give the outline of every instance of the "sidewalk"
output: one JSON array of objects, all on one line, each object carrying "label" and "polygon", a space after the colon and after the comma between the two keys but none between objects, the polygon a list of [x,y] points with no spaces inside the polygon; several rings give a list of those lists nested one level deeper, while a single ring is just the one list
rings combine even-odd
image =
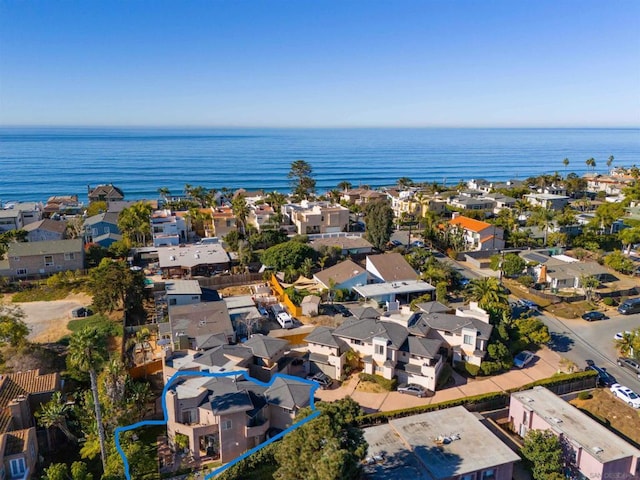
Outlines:
[{"label": "sidewalk", "polygon": [[502,374],[480,379],[467,379],[454,373],[456,381],[453,386],[437,391],[433,397],[427,398],[420,398],[395,392],[375,393],[355,391],[359,380],[357,375],[351,376],[349,380],[339,388],[328,390],[318,390],[315,395],[319,400],[331,401],[343,398],[348,395],[358,402],[367,413],[371,413],[379,411],[388,411],[441,402],[477,395],[504,391],[522,386],[535,381],[550,377],[560,369],[561,356],[545,347],[536,352],[537,358],[533,364],[523,369],[513,369]]}]

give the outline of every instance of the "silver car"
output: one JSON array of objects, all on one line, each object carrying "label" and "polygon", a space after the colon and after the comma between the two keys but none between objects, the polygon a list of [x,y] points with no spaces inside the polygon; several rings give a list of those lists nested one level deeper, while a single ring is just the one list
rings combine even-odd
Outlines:
[{"label": "silver car", "polygon": [[420,385],[416,384],[402,384],[398,386],[397,391],[402,394],[407,394],[414,395],[421,398],[423,397],[427,397],[429,392],[426,388]]}]

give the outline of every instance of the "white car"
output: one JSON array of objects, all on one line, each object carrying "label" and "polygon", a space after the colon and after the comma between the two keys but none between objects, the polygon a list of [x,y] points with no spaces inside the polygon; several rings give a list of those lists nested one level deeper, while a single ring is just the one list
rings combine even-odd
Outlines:
[{"label": "white car", "polygon": [[618,341],[623,339],[624,334],[629,334],[633,333],[629,331],[625,331],[623,332],[619,332],[614,335],[614,340],[616,340]]},{"label": "white car", "polygon": [[619,384],[615,384],[610,387],[610,389],[614,396],[615,396],[623,401],[633,408],[640,408],[640,396],[629,388]]}]

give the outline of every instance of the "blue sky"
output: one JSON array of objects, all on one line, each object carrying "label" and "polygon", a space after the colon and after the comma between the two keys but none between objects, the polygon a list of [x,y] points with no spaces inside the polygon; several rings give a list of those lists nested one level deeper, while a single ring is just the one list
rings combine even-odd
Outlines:
[{"label": "blue sky", "polygon": [[0,125],[275,126],[294,127],[393,126],[640,126],[640,1],[575,0],[441,1],[202,0],[54,1],[0,0]]}]

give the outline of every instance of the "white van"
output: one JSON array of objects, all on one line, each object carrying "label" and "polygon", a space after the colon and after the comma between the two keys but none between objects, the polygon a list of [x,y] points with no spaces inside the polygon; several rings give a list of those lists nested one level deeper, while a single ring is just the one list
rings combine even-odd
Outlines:
[{"label": "white van", "polygon": [[293,328],[294,326],[293,320],[291,316],[286,312],[282,311],[276,315],[276,319],[282,328],[289,329]]}]

